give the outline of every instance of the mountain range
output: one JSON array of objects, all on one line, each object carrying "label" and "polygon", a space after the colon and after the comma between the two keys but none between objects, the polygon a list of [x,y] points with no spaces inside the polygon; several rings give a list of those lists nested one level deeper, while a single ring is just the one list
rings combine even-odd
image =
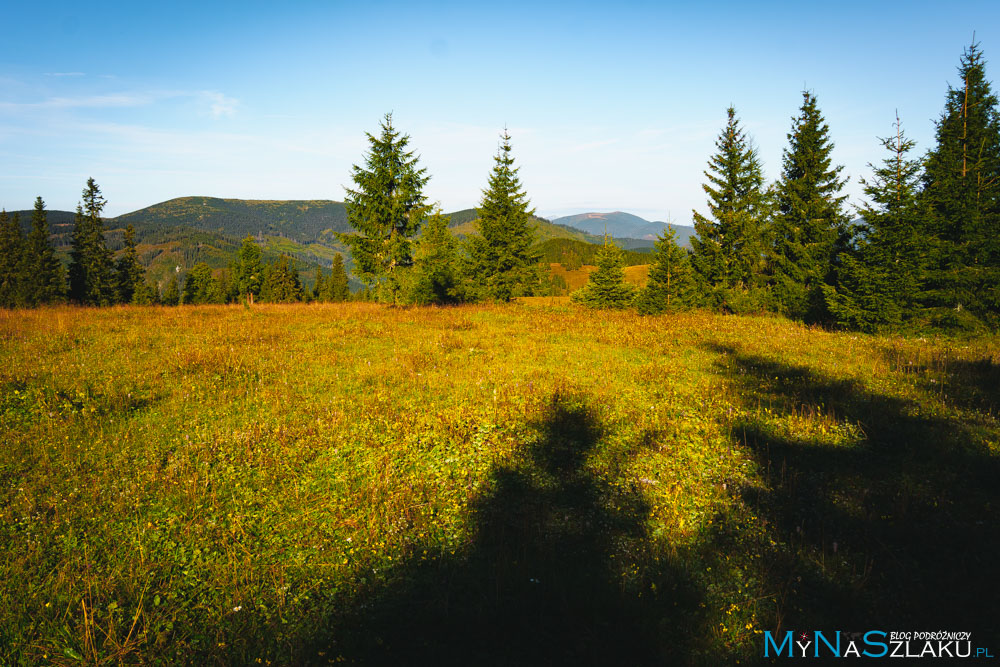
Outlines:
[{"label": "mountain range", "polygon": [[[105,220],[109,248],[114,252],[123,246],[124,228],[131,223],[135,229],[139,258],[152,278],[163,285],[171,274],[181,272],[203,261],[216,270],[231,264],[242,238],[253,236],[261,246],[267,261],[284,254],[293,258],[299,270],[310,281],[316,267],[329,267],[335,254],[343,254],[350,269],[351,263],[346,247],[337,239],[337,232],[350,232],[345,205],[341,202],[326,200],[245,200],[195,196],[173,199]],[[532,216],[531,224],[540,247],[548,242],[587,244],[602,244],[605,225],[618,244],[628,250],[648,251],[664,223],[650,222],[626,213],[590,213],[550,221]],[[47,212],[56,252],[68,259],[75,213],[52,210]],[[462,237],[476,233],[477,209],[466,209],[449,214],[450,226],[455,236]],[[22,225],[27,229],[30,225],[31,211],[20,211]],[[686,242],[688,228],[677,226],[679,243]],[[553,251],[542,248],[543,256]],[[576,254],[589,255],[581,248]]]},{"label": "mountain range", "polygon": [[594,212],[556,218],[551,222],[581,230],[593,235],[602,235],[606,233],[616,239],[634,239],[654,242],[662,234],[669,224],[676,232],[676,240],[679,245],[690,246],[689,239],[694,233],[693,227],[658,221],[648,221],[638,216],[620,211],[606,213]]}]

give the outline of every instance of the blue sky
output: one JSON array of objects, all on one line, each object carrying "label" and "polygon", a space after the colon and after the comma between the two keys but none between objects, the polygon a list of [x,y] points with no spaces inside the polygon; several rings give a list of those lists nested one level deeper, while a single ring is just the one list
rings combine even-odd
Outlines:
[{"label": "blue sky", "polygon": [[986,55],[991,82],[1000,67],[1000,2],[867,2],[826,3],[728,2],[518,3],[243,2],[223,3],[13,3],[3,11],[7,27],[0,53],[0,207],[26,209],[41,194],[51,209],[74,209],[87,177],[94,176],[108,200],[107,214],[117,215],[174,197],[196,195],[257,199],[342,199],[352,165],[363,160],[366,131],[376,132],[381,116],[390,110],[432,177],[426,193],[447,211],[476,206],[504,125],[509,127],[524,186],[539,214],[551,216],[587,211],[624,210],[646,218],[689,223],[692,208],[704,210],[703,171],[731,103],[760,149],[768,179],[777,179],[787,134],[804,86],[816,94],[836,145],[834,157],[852,179],[847,192],[858,203],[868,163],[883,158],[877,137],[888,135],[897,109],[920,154],[930,146],[949,82],[956,83],[956,66],[974,31]]}]

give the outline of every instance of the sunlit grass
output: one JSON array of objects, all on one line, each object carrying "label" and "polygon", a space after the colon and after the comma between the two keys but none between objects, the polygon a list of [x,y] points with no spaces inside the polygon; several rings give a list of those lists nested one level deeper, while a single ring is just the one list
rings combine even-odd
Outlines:
[{"label": "sunlit grass", "polygon": [[[997,628],[976,590],[997,579],[996,487],[1000,345],[996,338],[956,341],[834,334],[771,317],[727,317],[700,313],[654,318],[586,311],[547,296],[511,306],[392,309],[370,304],[81,309],[0,312],[0,663],[275,662],[377,661],[406,655],[408,642],[393,629],[399,609],[427,608],[423,635],[460,627],[466,638],[424,636],[420,656],[451,645],[474,663],[472,621],[521,613],[521,604],[563,611],[560,640],[574,643],[573,624],[615,622],[548,587],[605,583],[592,594],[637,623],[631,648],[598,645],[580,634],[578,655],[705,663],[757,660],[762,650],[761,631],[819,623],[892,626],[927,620],[993,633]],[[492,577],[506,586],[486,610],[457,592]],[[567,447],[580,449],[580,458],[544,471],[544,462]],[[560,568],[550,561],[563,540],[577,549]],[[905,587],[906,577],[936,577],[939,583]],[[498,534],[494,527],[508,512],[519,519]],[[922,546],[920,525],[936,529]],[[510,582],[536,580],[528,593]],[[578,434],[571,425],[582,420],[593,426]],[[436,588],[457,591],[443,603]]]}]

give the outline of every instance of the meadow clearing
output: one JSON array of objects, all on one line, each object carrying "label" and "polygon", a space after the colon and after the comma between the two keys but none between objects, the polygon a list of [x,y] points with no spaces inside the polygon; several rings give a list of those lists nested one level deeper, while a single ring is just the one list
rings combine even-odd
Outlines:
[{"label": "meadow clearing", "polygon": [[812,329],[780,318],[689,314],[642,318],[631,312],[586,312],[559,299],[530,304],[396,309],[370,304],[75,308],[0,312],[0,664],[327,664],[748,664],[761,661],[764,630],[957,629],[999,649],[1000,340],[879,337]]}]

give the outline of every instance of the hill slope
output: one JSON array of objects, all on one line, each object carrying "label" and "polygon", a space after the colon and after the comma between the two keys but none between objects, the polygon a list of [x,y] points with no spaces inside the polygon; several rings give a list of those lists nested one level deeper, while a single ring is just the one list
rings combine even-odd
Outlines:
[{"label": "hill slope", "polygon": [[304,243],[322,240],[335,242],[333,233],[349,231],[344,203],[327,200],[296,200],[282,201],[223,199],[208,197],[183,197],[164,202],[120,216],[114,220],[122,226],[130,223],[137,225],[170,226],[185,225],[196,229],[215,232],[240,239],[248,235],[261,236],[280,236]]},{"label": "hill slope", "polygon": [[[531,225],[536,235],[536,242],[541,243],[553,239],[568,239],[580,241],[586,243],[597,244],[602,242],[601,237],[590,234],[569,226],[558,224],[537,216],[532,216]],[[446,214],[451,219],[449,226],[456,236],[462,237],[477,233],[476,222],[478,218],[477,210],[473,208]]]},{"label": "hill slope", "polygon": [[553,223],[567,226],[585,231],[591,234],[600,235],[606,232],[614,238],[642,239],[648,241],[654,241],[663,231],[665,226],[670,224],[676,231],[678,245],[689,246],[689,239],[694,233],[694,228],[686,226],[656,221],[650,222],[638,216],[620,211],[608,213],[602,213],[594,212],[556,218]]},{"label": "hill slope", "polygon": [[[122,248],[124,228],[131,223],[135,227],[140,259],[152,278],[163,285],[171,273],[183,273],[199,262],[206,262],[214,269],[226,268],[234,257],[241,239],[249,235],[256,237],[268,260],[285,253],[294,259],[300,271],[310,279],[316,266],[329,267],[335,253],[344,254],[350,268],[349,254],[335,233],[350,231],[344,203],[328,200],[247,200],[192,196],[173,199],[105,220],[109,248],[114,252]],[[554,252],[561,256],[548,261],[560,261],[567,252],[587,263],[595,254],[586,247],[602,243],[603,223],[596,217],[587,218],[590,229],[602,228],[595,234],[571,225],[534,216],[531,222],[541,254],[547,257]],[[75,213],[68,211],[50,210],[48,216],[53,242],[61,258],[67,262]],[[472,208],[450,213],[452,231],[460,238],[476,232],[477,210]],[[653,242],[636,236],[622,237],[614,234],[617,244],[627,250],[648,249]],[[631,234],[643,231],[639,224],[658,225],[627,214],[620,214],[632,220]],[[24,229],[30,228],[31,211],[19,211]],[[638,264],[649,260],[630,256],[630,263]],[[580,222],[581,216],[559,219]],[[678,240],[687,238],[679,232],[688,228],[679,227]],[[559,241],[562,245],[546,247],[552,241]]]}]

